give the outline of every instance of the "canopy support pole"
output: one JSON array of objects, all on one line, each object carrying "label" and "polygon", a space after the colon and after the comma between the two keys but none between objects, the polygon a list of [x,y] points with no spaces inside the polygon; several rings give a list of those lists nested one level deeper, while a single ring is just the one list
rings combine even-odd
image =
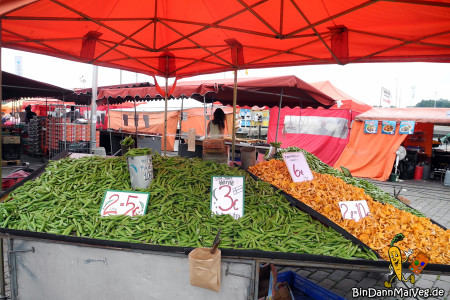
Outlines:
[{"label": "canopy support pole", "polygon": [[138,117],[136,107],[136,100],[134,97],[134,115],[135,131],[135,144],[136,142],[135,146],[137,149],[138,133]]},{"label": "canopy support pole", "polygon": [[[0,299],[7,299],[5,293],[5,280],[4,267],[3,238],[0,238],[0,293]],[[2,19],[0,19],[0,111],[1,113],[2,100],[3,102],[2,88],[3,84],[2,83],[2,67],[1,62],[2,54],[1,56],[2,42],[2,38],[1,34],[2,30]],[[2,143],[3,139],[2,134],[2,123],[0,119],[0,162],[2,162]],[[2,177],[2,172],[0,172],[0,182],[2,182],[3,176]]]},{"label": "canopy support pole", "polygon": [[184,97],[182,97],[181,100],[182,100],[181,105],[181,113],[180,120],[179,137],[179,145],[181,144],[182,136],[182,129],[183,113],[183,109]]},{"label": "canopy support pole", "polygon": [[280,118],[281,109],[283,96],[283,88],[281,88],[280,99],[279,109],[278,113],[277,126],[276,133],[275,142],[277,142],[278,136],[278,134]]},{"label": "canopy support pole", "polygon": [[233,100],[233,118],[232,131],[232,151],[231,160],[234,164],[235,152],[235,145],[236,139],[235,135],[236,131],[235,125],[236,123],[236,115],[237,95],[237,66],[234,70],[234,81]]},{"label": "canopy support pole", "polygon": [[204,139],[208,138],[207,137],[207,116],[206,99],[206,92],[204,96],[203,95],[204,104],[203,102],[204,106],[204,126],[205,124]]},{"label": "canopy support pole", "polygon": [[109,97],[107,97],[107,105],[108,121],[108,126],[107,131],[109,132],[110,144],[110,152],[112,156],[113,154],[112,137],[112,136],[110,124],[110,112],[109,101]]},{"label": "canopy support pole", "polygon": [[[2,90],[3,85],[2,80],[2,75],[3,73],[1,63],[2,54],[1,56],[2,36],[1,37],[2,28],[2,19],[0,19],[0,113],[1,111],[3,99]],[[2,276],[1,277],[0,295],[2,298],[5,294],[4,286],[3,261],[3,251],[1,254],[2,261],[1,264],[2,264],[2,268],[0,271]],[[0,162],[2,162],[2,143],[3,139],[2,134],[2,130],[3,125],[0,119]],[[0,182],[2,182],[3,177],[1,172],[0,175]],[[3,241],[2,238],[1,241]]]},{"label": "canopy support pole", "polygon": [[[165,107],[164,126],[164,156],[168,155],[167,154],[167,121],[168,99],[168,78],[166,75],[165,80]],[[166,60],[167,62],[167,57]]]},{"label": "canopy support pole", "polygon": [[98,76],[98,66],[94,65],[93,66],[93,75],[92,88],[91,109],[91,116],[90,135],[91,147],[90,152],[93,153],[93,151],[96,146],[96,132],[97,112],[96,114],[97,106],[96,102],[97,98]]}]

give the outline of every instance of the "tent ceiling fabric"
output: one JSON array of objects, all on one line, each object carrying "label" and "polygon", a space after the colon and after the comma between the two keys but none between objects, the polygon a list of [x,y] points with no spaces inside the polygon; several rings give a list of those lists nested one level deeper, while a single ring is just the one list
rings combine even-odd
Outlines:
[{"label": "tent ceiling fabric", "polygon": [[2,46],[77,61],[166,77],[182,77],[240,69],[298,65],[337,64],[376,62],[450,62],[450,0],[395,0],[333,0],[311,1],[289,0],[231,0],[226,2],[217,0],[115,0],[45,0],[35,1],[29,0],[13,1],[0,1],[0,13],[2,20]]},{"label": "tent ceiling fabric", "polygon": [[[271,107],[279,105],[281,96],[283,96],[282,105],[292,107],[298,106],[305,107],[331,107],[335,102],[335,100],[312,86],[293,75],[284,76],[261,78],[246,78],[238,79],[237,86],[237,104],[253,106],[255,105],[262,106],[266,105]],[[205,95],[209,102],[214,101],[219,101],[225,105],[232,105],[233,101],[234,79],[218,79],[216,80],[190,81],[179,81],[173,90],[170,98],[190,97],[202,102]],[[135,99],[141,100],[160,99],[164,98],[159,92],[156,87],[138,87],[134,88],[108,89],[101,89],[98,96],[103,105],[108,98],[110,103],[118,103]],[[170,91],[173,86],[169,86]]]}]

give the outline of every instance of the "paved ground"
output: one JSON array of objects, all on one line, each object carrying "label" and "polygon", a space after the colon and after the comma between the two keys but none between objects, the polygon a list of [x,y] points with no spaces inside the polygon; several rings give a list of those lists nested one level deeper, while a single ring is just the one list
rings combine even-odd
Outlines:
[{"label": "paved ground", "polygon": [[[402,187],[400,195],[405,197],[411,201],[411,206],[420,211],[435,221],[448,228],[450,225],[450,186],[445,186],[440,180],[430,180],[426,181],[418,180],[408,180],[396,182],[381,182],[370,180],[383,190],[392,194],[394,193],[394,185],[397,192]],[[352,293],[352,288],[374,288],[378,290],[387,290],[384,286],[384,282],[387,278],[387,271],[382,273],[357,271],[350,271],[312,268],[286,267],[279,267],[279,272],[291,270],[302,276],[347,299],[354,299]],[[355,299],[450,299],[450,276],[436,275],[419,275],[416,280],[415,287],[435,289],[437,288],[444,289],[445,293],[444,297],[431,297],[427,298],[421,297],[377,297],[371,298],[357,296]],[[31,168],[36,167],[42,164],[40,158],[23,157],[22,162],[29,162]],[[4,177],[18,168],[2,168],[2,173]],[[6,296],[10,299],[9,283],[6,287]],[[397,284],[396,287],[405,287],[401,284]],[[9,275],[6,268],[6,275]],[[9,280],[7,276],[7,284]]]}]

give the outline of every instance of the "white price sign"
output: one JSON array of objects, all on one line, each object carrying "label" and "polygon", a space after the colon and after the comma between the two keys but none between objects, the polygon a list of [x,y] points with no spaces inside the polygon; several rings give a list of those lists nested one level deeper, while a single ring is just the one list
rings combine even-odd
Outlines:
[{"label": "white price sign", "polygon": [[244,215],[244,176],[236,176],[224,177],[212,176],[211,193],[211,210],[213,214],[228,214],[233,216],[233,218],[238,219]]},{"label": "white price sign", "polygon": [[100,210],[101,216],[118,215],[127,215],[131,216],[140,215],[144,215],[146,211],[150,194],[151,193],[139,192],[118,191],[110,190],[106,190]]},{"label": "white price sign", "polygon": [[338,202],[341,212],[342,215],[344,219],[352,219],[356,221],[358,221],[363,218],[371,214],[366,200],[359,200],[357,201],[344,201]]},{"label": "white price sign", "polygon": [[285,163],[290,173],[293,182],[298,182],[309,181],[315,179],[310,169],[305,157],[302,152],[287,152],[282,154]]}]

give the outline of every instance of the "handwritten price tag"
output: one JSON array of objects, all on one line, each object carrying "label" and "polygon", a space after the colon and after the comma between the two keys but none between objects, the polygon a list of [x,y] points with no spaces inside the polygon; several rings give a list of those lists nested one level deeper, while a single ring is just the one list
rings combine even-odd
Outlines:
[{"label": "handwritten price tag", "polygon": [[211,210],[213,214],[228,214],[233,216],[233,218],[238,219],[244,215],[244,177],[242,176],[220,177],[216,176],[212,176],[211,193]]},{"label": "handwritten price tag", "polygon": [[363,218],[371,214],[366,200],[359,200],[357,201],[344,201],[338,202],[342,215],[344,219],[352,219],[356,221],[358,221]]},{"label": "handwritten price tag", "polygon": [[314,179],[313,175],[305,158],[302,152],[287,152],[282,154],[285,163],[290,173],[293,182],[298,182],[309,181]]},{"label": "handwritten price tag", "polygon": [[112,190],[107,190],[103,199],[102,205],[100,209],[101,216],[120,215],[127,215],[132,216],[145,214],[148,205],[149,193],[141,192],[116,191]]}]

